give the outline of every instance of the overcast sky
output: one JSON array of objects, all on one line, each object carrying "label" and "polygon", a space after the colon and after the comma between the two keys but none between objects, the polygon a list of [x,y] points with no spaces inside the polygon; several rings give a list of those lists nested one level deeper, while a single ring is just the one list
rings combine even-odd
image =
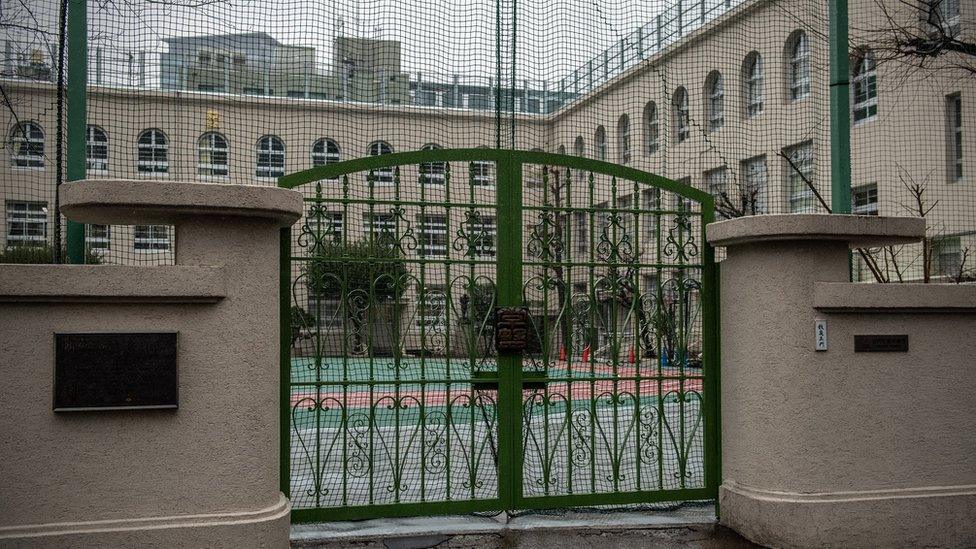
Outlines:
[{"label": "overcast sky", "polygon": [[[340,35],[399,40],[402,44],[403,70],[436,75],[464,74],[490,76],[495,72],[496,0],[88,0],[92,47],[101,47],[104,58],[126,58],[129,53],[143,51],[159,53],[166,50],[161,38],[209,34],[266,32],[283,43],[315,47],[319,62],[330,62],[333,38]],[[676,0],[520,0],[517,6],[517,78],[557,80],[579,67],[623,36],[650,20],[668,4],[673,5]],[[27,0],[38,21],[54,30],[57,12],[57,0]],[[502,0],[504,57],[510,57],[512,0]],[[0,0],[5,19],[22,5],[21,0]]]}]

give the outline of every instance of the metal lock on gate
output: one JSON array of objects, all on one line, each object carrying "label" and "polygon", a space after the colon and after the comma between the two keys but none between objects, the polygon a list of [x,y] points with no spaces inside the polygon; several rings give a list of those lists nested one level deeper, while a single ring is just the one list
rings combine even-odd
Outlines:
[{"label": "metal lock on gate", "polygon": [[495,311],[495,342],[497,353],[510,353],[526,351],[530,344],[531,322],[528,307],[521,306],[519,307],[498,307]]}]

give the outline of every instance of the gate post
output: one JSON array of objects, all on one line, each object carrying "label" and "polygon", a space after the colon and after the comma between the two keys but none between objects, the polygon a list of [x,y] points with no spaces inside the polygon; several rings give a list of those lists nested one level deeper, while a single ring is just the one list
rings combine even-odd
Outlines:
[{"label": "gate post", "polygon": [[925,219],[807,214],[744,217],[708,225],[707,240],[729,252],[721,267],[722,449],[721,521],[759,544],[777,547],[958,547],[976,545],[976,455],[971,451],[976,432],[976,376],[972,357],[976,355],[976,287],[950,284],[856,284],[847,282],[849,248],[918,242],[925,236]]},{"label": "gate post", "polygon": [[[279,489],[278,276],[279,227],[290,226],[303,212],[299,193],[275,188],[153,181],[97,180],[62,185],[62,211],[75,222],[103,224],[169,224],[177,226],[176,264],[163,266],[80,265],[0,265],[0,408],[0,455],[5,456],[0,472],[0,546],[83,547],[284,547],[288,546],[290,505]],[[70,347],[55,355],[55,334],[75,336],[95,350],[85,355]],[[63,380],[64,404],[52,410],[52,397]],[[139,336],[165,334],[166,345]]]}]

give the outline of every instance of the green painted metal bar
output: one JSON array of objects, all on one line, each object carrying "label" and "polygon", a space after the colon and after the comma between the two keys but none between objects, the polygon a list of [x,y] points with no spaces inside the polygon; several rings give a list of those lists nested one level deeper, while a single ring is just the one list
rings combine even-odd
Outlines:
[{"label": "green painted metal bar", "polygon": [[291,512],[291,519],[293,523],[303,523],[326,522],[349,520],[359,520],[365,517],[372,518],[389,518],[419,516],[453,515],[480,512],[488,512],[504,510],[506,506],[498,498],[488,500],[474,500],[414,503],[384,504],[365,506],[355,506],[309,509],[296,509]]},{"label": "green painted metal bar", "polygon": [[[86,130],[87,44],[87,0],[69,0],[67,19],[67,64],[66,159],[66,181],[70,182],[86,179]],[[66,235],[67,262],[77,264],[83,263],[85,257],[84,224],[68,221]]]},{"label": "green painted metal bar", "polygon": [[643,183],[686,197],[700,203],[710,199],[710,195],[706,192],[665,177],[618,164],[581,157],[534,151],[515,151],[475,148],[469,148],[416,151],[365,157],[317,167],[287,175],[279,179],[279,187],[294,188],[304,184],[326,179],[334,179],[348,173],[361,172],[379,168],[442,161],[489,161],[498,162],[510,159],[521,164],[547,165],[573,168]]},{"label": "green painted metal bar", "polygon": [[[522,165],[514,159],[514,155],[506,155],[497,164],[497,228],[498,238],[496,276],[498,306],[508,307],[522,305],[522,223],[521,214],[522,192]],[[522,496],[521,407],[521,356],[514,353],[498,356],[499,392],[499,431],[498,474],[500,499],[506,504],[506,508],[515,508],[515,502]]]},{"label": "green painted metal bar", "polygon": [[[703,382],[705,426],[705,485],[711,497],[718,501],[718,488],[721,482],[720,437],[720,412],[719,405],[720,383],[720,365],[718,357],[719,318],[717,265],[714,259],[714,248],[706,242],[703,247],[703,263],[701,299],[702,309],[703,366],[705,378]],[[714,205],[713,200],[701,203],[702,215],[701,235],[704,240],[705,227],[714,220]]]},{"label": "green painted metal bar", "polygon": [[848,18],[848,0],[829,0],[829,20],[830,110],[831,160],[831,204],[832,214],[850,214],[851,208],[851,123],[848,43],[849,39]]},{"label": "green painted metal bar", "polygon": [[280,228],[279,245],[279,374],[279,397],[280,401],[279,418],[279,488],[286,497],[290,497],[290,490],[291,402],[291,291],[291,227]]}]

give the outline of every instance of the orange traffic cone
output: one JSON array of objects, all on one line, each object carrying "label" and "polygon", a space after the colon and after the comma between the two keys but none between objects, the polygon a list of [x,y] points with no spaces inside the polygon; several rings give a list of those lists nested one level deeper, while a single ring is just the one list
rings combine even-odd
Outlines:
[{"label": "orange traffic cone", "polygon": [[565,346],[560,348],[559,356],[559,360],[562,361],[566,361],[567,358]]},{"label": "orange traffic cone", "polygon": [[588,362],[589,360],[590,354],[590,350],[589,345],[585,346],[582,352],[582,356],[581,358],[582,362]]}]

